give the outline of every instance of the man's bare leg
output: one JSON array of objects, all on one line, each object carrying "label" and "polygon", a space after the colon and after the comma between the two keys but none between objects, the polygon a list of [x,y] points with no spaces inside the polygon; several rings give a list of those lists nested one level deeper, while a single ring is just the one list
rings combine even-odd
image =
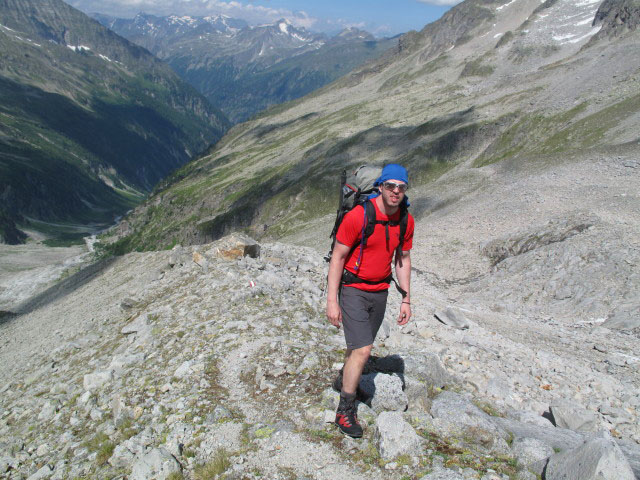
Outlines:
[{"label": "man's bare leg", "polygon": [[372,345],[368,345],[357,349],[348,349],[345,355],[345,362],[343,370],[343,375],[342,392],[349,394],[355,394],[362,372],[369,358],[372,349]]}]

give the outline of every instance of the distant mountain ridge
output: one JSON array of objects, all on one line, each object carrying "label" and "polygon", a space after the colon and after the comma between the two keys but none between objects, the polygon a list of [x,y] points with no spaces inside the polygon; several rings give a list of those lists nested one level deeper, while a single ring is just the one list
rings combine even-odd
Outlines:
[{"label": "distant mountain ridge", "polygon": [[228,120],[166,66],[142,48],[127,41],[60,0],[1,0],[0,7],[0,198],[9,217],[32,219],[32,226],[42,222],[100,223],[107,222],[130,208],[162,178],[216,141],[228,127]]},{"label": "distant mountain ridge", "polygon": [[159,17],[140,13],[132,19],[120,19],[94,13],[94,18],[115,32],[144,47],[171,65],[182,77],[206,96],[214,105],[219,106],[232,121],[241,122],[269,106],[298,98],[332,81],[368,61],[379,56],[397,43],[392,39],[376,40],[371,34],[354,28],[346,29],[332,38],[293,26],[289,21],[282,19],[270,25],[250,26],[243,21],[223,16],[198,17],[178,16]]}]

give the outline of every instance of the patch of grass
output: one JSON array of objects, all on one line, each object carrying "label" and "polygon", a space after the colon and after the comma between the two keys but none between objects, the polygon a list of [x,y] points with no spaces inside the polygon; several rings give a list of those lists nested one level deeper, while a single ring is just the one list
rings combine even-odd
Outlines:
[{"label": "patch of grass", "polygon": [[460,78],[471,77],[471,76],[484,77],[491,75],[494,72],[495,68],[494,66],[488,64],[484,64],[482,59],[477,59],[467,63],[460,74]]},{"label": "patch of grass", "polygon": [[491,416],[496,417],[504,417],[504,415],[491,404],[485,401],[475,400],[473,403],[479,408],[486,413]]},{"label": "patch of grass", "polygon": [[167,478],[167,480],[183,480],[184,478],[184,474],[183,476],[182,472],[172,472]]},{"label": "patch of grass", "polygon": [[229,454],[224,448],[220,448],[215,453],[211,461],[210,461],[204,465],[198,466],[194,469],[194,480],[210,480],[224,473],[231,465]]},{"label": "patch of grass", "polygon": [[471,442],[466,445],[458,439],[444,439],[432,433],[424,431],[418,430],[418,433],[427,439],[427,443],[426,448],[434,451],[433,455],[439,456],[443,458],[445,467],[450,468],[471,468],[477,472],[486,473],[492,470],[500,474],[505,474],[512,478],[517,472],[517,462],[514,458],[502,455],[490,456],[481,451],[477,452],[473,450],[473,443]]},{"label": "patch of grass", "polygon": [[254,433],[255,438],[262,439],[268,438],[272,436],[275,431],[275,428],[269,426],[265,426],[256,430]]},{"label": "patch of grass", "polygon": [[127,440],[136,435],[139,430],[135,427],[133,419],[127,418],[120,423],[118,427],[118,431],[122,440]]},{"label": "patch of grass", "polygon": [[115,448],[115,444],[110,439],[104,432],[99,432],[84,444],[92,452],[97,453],[96,462],[98,466],[104,465],[112,455]]}]

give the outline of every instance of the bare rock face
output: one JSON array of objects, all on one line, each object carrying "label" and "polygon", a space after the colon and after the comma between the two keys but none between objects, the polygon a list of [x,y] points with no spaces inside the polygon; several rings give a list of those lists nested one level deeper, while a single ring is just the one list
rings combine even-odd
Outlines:
[{"label": "bare rock face", "polygon": [[419,437],[414,430],[403,418],[399,412],[384,412],[377,416],[375,438],[381,457],[386,460],[392,459],[400,455],[407,454],[411,455],[420,449],[421,441]]},{"label": "bare rock face", "polygon": [[596,438],[575,449],[564,452],[551,456],[547,465],[545,479],[550,480],[567,480],[571,479],[590,480],[635,480],[634,474],[626,458],[616,443],[612,439]]},{"label": "bare rock face", "polygon": [[608,317],[606,321],[601,326],[605,328],[621,330],[632,330],[640,327],[640,298],[636,304],[626,304],[618,306]]},{"label": "bare rock face", "polygon": [[503,239],[492,240],[485,245],[482,250],[485,255],[490,258],[494,266],[507,258],[523,254],[529,251],[554,243],[561,242],[572,236],[580,233],[594,224],[596,220],[592,218],[579,218],[559,219],[554,220],[543,226],[520,232]]},{"label": "bare rock face", "polygon": [[398,376],[379,373],[372,373],[361,376],[360,388],[366,392],[371,398],[371,407],[375,412],[392,411],[405,411],[408,405],[408,399],[406,394],[403,390],[403,385],[402,381]]},{"label": "bare rock face", "polygon": [[435,424],[441,433],[448,437],[469,437],[491,450],[498,451],[503,450],[506,445],[505,440],[509,438],[509,433],[493,421],[490,416],[475,405],[467,398],[453,392],[444,391],[434,399],[431,409]]},{"label": "bare rock face", "polygon": [[610,37],[616,37],[637,29],[640,24],[640,1],[636,0],[605,0],[599,8],[594,20],[595,25],[602,24],[602,30],[597,34],[597,38]]},{"label": "bare rock face", "polygon": [[554,403],[550,406],[550,410],[553,417],[554,424],[558,427],[565,428],[576,431],[593,432],[597,431],[599,423],[596,413],[588,411],[576,403],[564,400]]},{"label": "bare rock face", "polygon": [[181,470],[180,465],[172,455],[164,449],[154,449],[141,457],[134,463],[130,478],[133,480],[152,480],[150,479],[164,480],[169,477],[172,473],[179,473]]}]

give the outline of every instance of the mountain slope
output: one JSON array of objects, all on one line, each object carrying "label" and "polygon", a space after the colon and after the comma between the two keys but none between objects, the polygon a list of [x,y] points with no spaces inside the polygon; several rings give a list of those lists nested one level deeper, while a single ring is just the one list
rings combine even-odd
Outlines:
[{"label": "mountain slope", "polygon": [[[434,40],[450,37],[452,26],[443,19],[416,35],[418,40],[367,66],[302,99],[273,108],[256,119],[233,128],[210,153],[183,167],[158,187],[154,196],[119,225],[114,251],[161,248],[175,244],[198,244],[240,228],[256,238],[279,238],[325,250],[336,207],[340,171],[365,163],[401,162],[409,168],[412,184],[409,195],[418,224],[414,266],[446,285],[461,285],[452,298],[464,295],[475,299],[485,294],[496,300],[497,309],[531,309],[540,315],[595,319],[613,315],[633,319],[638,305],[634,267],[638,254],[637,190],[631,187],[638,179],[640,99],[638,31],[615,21],[612,33],[598,38],[602,23],[594,23],[599,3],[558,1],[540,6],[537,1],[517,0],[512,3],[465,2],[452,9],[452,17],[483,6],[492,12],[483,22],[470,22],[466,34],[456,30],[457,43]],[[495,251],[509,252],[505,259]]]},{"label": "mountain slope", "polygon": [[0,116],[0,195],[4,208],[11,214],[46,222],[57,221],[81,223],[107,222],[133,205],[164,176],[218,139],[228,126],[227,120],[200,95],[180,80],[171,70],[142,49],[119,37],[83,14],[59,0],[33,1],[1,0],[0,53]]},{"label": "mountain slope", "polygon": [[159,17],[141,14],[130,20],[113,18],[95,13],[97,19],[117,33],[146,48],[171,65],[182,77],[206,96],[213,104],[218,106],[235,122],[241,122],[269,106],[298,98],[334,80],[371,59],[378,57],[395,42],[388,39],[377,40],[368,33],[355,29],[347,29],[331,39],[295,27],[284,19],[269,25],[249,27],[241,21],[222,16],[210,17]]}]

